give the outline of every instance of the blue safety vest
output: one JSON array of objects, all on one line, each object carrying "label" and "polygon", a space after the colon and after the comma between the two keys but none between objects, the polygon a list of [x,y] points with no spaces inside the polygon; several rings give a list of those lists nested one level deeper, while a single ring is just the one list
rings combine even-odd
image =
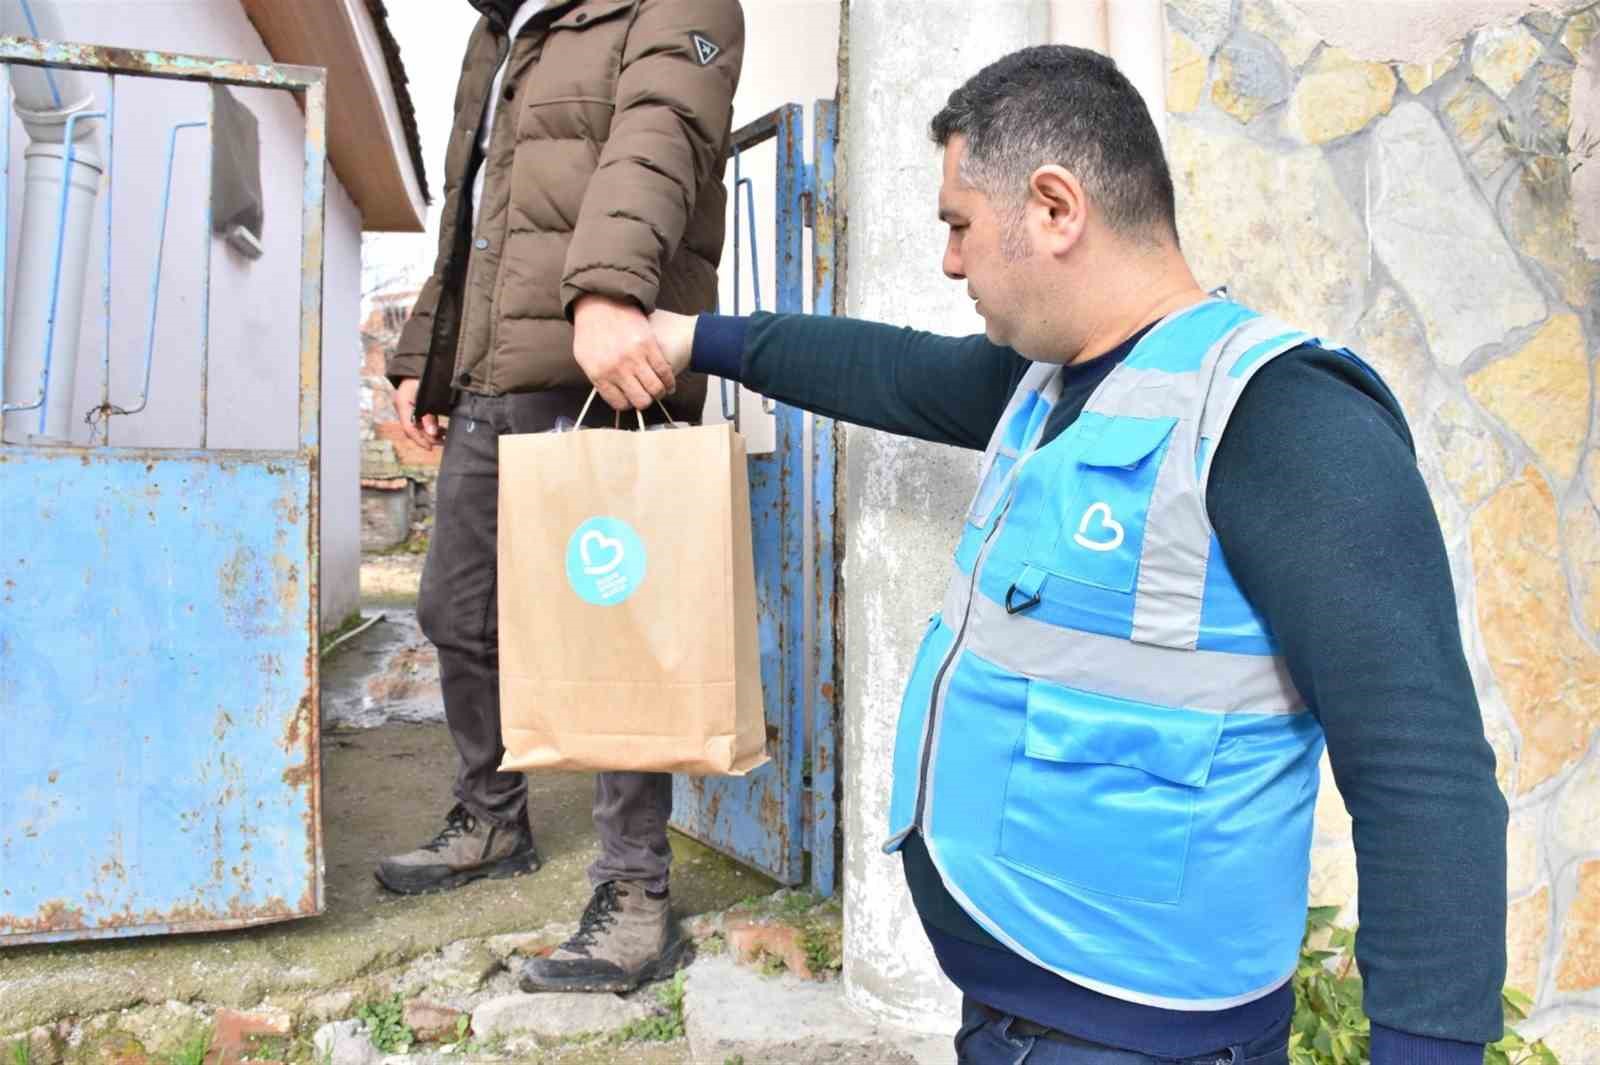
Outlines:
[{"label": "blue safety vest", "polygon": [[1231,576],[1206,512],[1205,495],[1214,449],[1247,382],[1271,359],[1314,338],[1230,302],[1212,299],[1171,316],[1152,328],[1095,390],[1078,419],[1043,448],[1038,441],[1060,390],[1060,367],[1036,363],[1021,381],[989,444],[941,613],[930,622],[906,690],[895,744],[889,851],[918,829],[948,891],[979,924],[1016,953],[1069,980],[1120,999],[1179,1010],[1218,1010],[1263,997],[1291,978],[1304,928],[1309,852],[1324,733],[1294,687],[1273,636]]}]

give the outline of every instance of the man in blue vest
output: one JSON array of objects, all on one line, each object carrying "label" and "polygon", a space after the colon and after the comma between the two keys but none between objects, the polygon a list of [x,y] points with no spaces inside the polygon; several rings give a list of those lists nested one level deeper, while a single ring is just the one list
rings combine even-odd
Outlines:
[{"label": "man in blue vest", "polygon": [[1355,830],[1362,924],[1357,946],[1376,1065],[1478,1065],[1502,1026],[1506,811],[1463,654],[1446,552],[1399,403],[1356,355],[1200,289],[1179,250],[1171,177],[1145,104],[1108,58],[1077,49],[1042,46],[1004,57],[956,91],[931,125],[945,156],[939,214],[950,230],[943,268],[976,301],[987,335],[953,339],[863,322],[798,316],[655,318],[668,362],[731,378],[792,405],[888,431],[986,451],[978,491],[964,519],[943,607],[930,623],[907,686],[896,743],[889,831],[940,964],[966,996],[958,1047],[961,1062],[1105,1065],[1285,1063],[1320,758],[1325,746]]}]

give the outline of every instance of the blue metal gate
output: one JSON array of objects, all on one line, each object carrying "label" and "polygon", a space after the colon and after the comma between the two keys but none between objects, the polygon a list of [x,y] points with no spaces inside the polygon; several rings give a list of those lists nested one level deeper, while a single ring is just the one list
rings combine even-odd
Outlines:
[{"label": "blue metal gate", "polygon": [[[0,38],[0,63],[70,68],[110,74],[109,128],[115,136],[115,80],[133,75],[286,90],[304,98],[305,138],[300,275],[298,446],[274,451],[213,450],[178,450],[61,446],[0,446],[0,849],[0,944],[230,928],[315,914],[323,910],[318,730],[318,497],[326,96],[322,70]],[[110,207],[107,203],[106,332],[110,337]],[[129,412],[112,403],[104,383],[101,420]],[[25,418],[34,396],[22,396],[5,409]],[[11,184],[7,157],[0,218]],[[207,365],[202,355],[201,408],[204,412]],[[72,384],[49,381],[47,363],[41,391]],[[105,165],[115,168],[114,142]]]},{"label": "blue metal gate", "polygon": [[[834,422],[779,405],[775,408],[776,450],[749,459],[762,665],[771,763],[743,778],[679,778],[676,784],[674,827],[791,885],[808,881],[819,894],[833,894],[837,869],[836,732],[836,434]],[[735,218],[734,270],[742,269],[743,232],[749,232],[752,268],[757,269],[753,187],[738,169],[743,154],[772,141],[777,153],[773,235],[776,249],[776,307],[779,312],[805,312],[806,261],[803,231],[812,230],[811,312],[826,315],[834,312],[837,108],[833,101],[818,101],[813,114],[813,164],[804,161],[805,115],[799,104],[786,105],[735,132],[733,137]],[[725,405],[725,413],[737,420],[737,402]]]}]

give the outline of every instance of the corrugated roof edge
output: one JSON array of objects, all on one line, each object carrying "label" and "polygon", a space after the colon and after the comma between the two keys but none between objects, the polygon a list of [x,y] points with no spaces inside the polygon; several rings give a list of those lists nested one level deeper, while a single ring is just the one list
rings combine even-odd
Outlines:
[{"label": "corrugated roof edge", "polygon": [[392,84],[404,131],[424,203],[432,204],[414,105],[408,88],[408,79],[400,53],[399,44],[389,27],[387,11],[382,0],[366,0],[366,5],[374,23],[384,52],[389,75]]}]

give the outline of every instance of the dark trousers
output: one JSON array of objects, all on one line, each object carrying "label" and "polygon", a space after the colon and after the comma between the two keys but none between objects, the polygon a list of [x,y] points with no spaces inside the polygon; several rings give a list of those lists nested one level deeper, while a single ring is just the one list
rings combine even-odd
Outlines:
[{"label": "dark trousers", "polygon": [[[503,753],[498,668],[497,577],[498,440],[501,435],[550,431],[559,418],[577,419],[588,390],[561,390],[493,397],[463,393],[452,413],[436,488],[435,523],[419,594],[418,613],[421,630],[437,648],[447,724],[461,759],[454,790],[455,798],[480,818],[503,825],[518,825],[526,813],[527,782],[522,774],[498,771]],[[656,773],[599,773],[593,812],[602,852],[588,872],[594,884],[617,879],[643,881],[650,891],[666,889],[671,855],[666,830],[672,807],[672,777]],[[611,425],[613,414],[598,398],[585,421],[590,425]],[[544,594],[540,589],[518,589],[518,594]]]},{"label": "dark trousers", "polygon": [[963,1024],[955,1039],[959,1065],[1288,1065],[1289,1018],[1252,1042],[1196,1055],[1173,1057],[1159,1057],[1088,1042],[1039,1026],[993,1009],[969,997],[963,999]]}]

